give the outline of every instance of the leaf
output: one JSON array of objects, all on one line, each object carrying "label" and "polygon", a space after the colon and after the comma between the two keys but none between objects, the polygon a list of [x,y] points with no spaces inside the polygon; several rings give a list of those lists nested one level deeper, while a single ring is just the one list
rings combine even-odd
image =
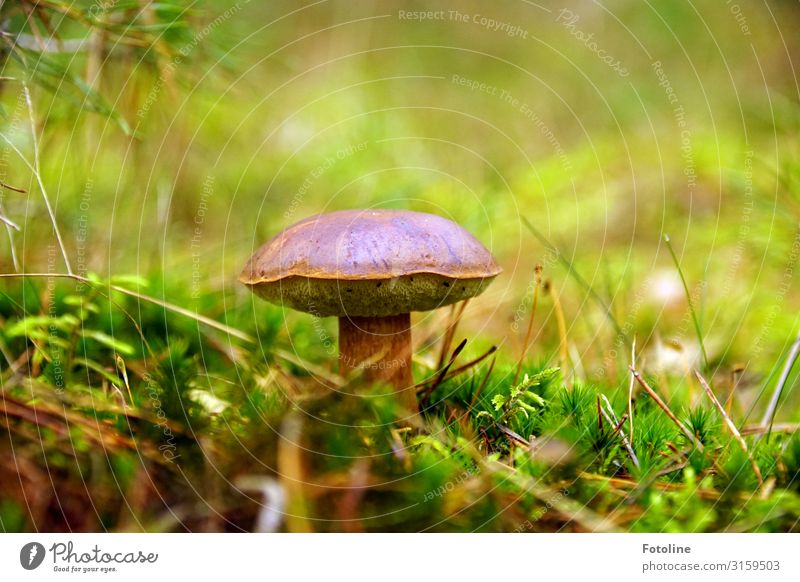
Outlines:
[{"label": "leaf", "polygon": [[520,400],[520,404],[524,405],[525,404],[522,400],[523,397],[533,401],[537,406],[543,407],[547,405],[547,401],[537,394],[533,392],[528,391],[523,394]]},{"label": "leaf", "polygon": [[502,395],[496,395],[492,397],[491,401],[495,408],[495,410],[499,411],[503,409],[507,402],[508,401],[506,397]]},{"label": "leaf", "polygon": [[87,368],[99,374],[105,378],[110,382],[119,388],[123,388],[125,383],[117,376],[108,372],[102,365],[95,361],[83,358],[75,358],[74,363]]},{"label": "leaf", "polygon": [[12,324],[5,327],[5,331],[6,337],[19,337],[32,336],[33,333],[40,332],[44,332],[48,335],[51,331],[56,330],[68,333],[72,331],[80,324],[80,320],[72,314],[66,314],[58,317],[53,317],[46,315],[28,316]]},{"label": "leaf", "polygon": [[198,389],[193,389],[188,392],[189,398],[204,408],[208,413],[213,415],[220,414],[230,405],[230,403],[219,398],[209,391]]},{"label": "leaf", "polygon": [[542,370],[533,375],[528,381],[527,387],[539,386],[540,385],[545,384],[557,378],[560,371],[559,366]]},{"label": "leaf", "polygon": [[142,287],[146,288],[149,287],[149,280],[141,276],[129,274],[124,274],[120,275],[114,275],[110,280],[111,284],[128,287],[138,288]]},{"label": "leaf", "polygon": [[100,312],[100,308],[94,303],[81,296],[71,295],[64,298],[64,304],[79,308],[78,309],[78,316],[84,323],[90,314],[96,314]]},{"label": "leaf", "polygon": [[112,336],[103,332],[95,330],[83,330],[81,334],[83,338],[90,338],[110,348],[115,351],[128,356],[131,356],[135,354],[135,350],[131,345],[119,340]]}]

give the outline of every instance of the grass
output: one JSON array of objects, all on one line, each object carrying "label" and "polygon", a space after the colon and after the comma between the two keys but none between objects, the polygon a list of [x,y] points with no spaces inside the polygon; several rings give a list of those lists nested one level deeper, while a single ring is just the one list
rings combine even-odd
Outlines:
[{"label": "grass", "polygon": [[[165,1],[154,14],[104,14],[96,30],[116,38],[122,16],[133,18],[132,37],[109,43],[106,54],[5,53],[2,136],[0,215],[10,220],[0,257],[0,531],[640,531],[798,531],[800,515],[800,410],[792,365],[800,294],[795,287],[799,109],[784,45],[760,11],[747,11],[758,63],[723,5],[692,9],[680,3],[647,11],[623,1],[616,15],[646,43],[644,51],[607,15],[583,12],[579,24],[631,70],[622,82],[552,17],[533,19],[508,6],[494,7],[496,19],[527,24],[531,39],[504,39],[470,25],[401,22],[390,5],[378,17],[366,7],[316,6],[287,17],[289,5],[247,6],[224,17],[223,4],[210,2],[206,12],[188,12]],[[347,381],[336,374],[335,322],[263,304],[234,281],[253,248],[292,222],[321,211],[374,205],[447,214],[491,247],[505,271],[484,295],[456,308],[414,315],[414,373],[425,415],[409,421],[387,388]],[[665,98],[664,77],[686,113],[691,147],[687,155],[673,105]],[[69,38],[84,26],[64,15],[51,24]],[[14,28],[31,34],[30,21],[2,6]],[[789,31],[798,18],[777,1],[773,8]],[[479,80],[485,88],[470,89],[458,79]]]}]

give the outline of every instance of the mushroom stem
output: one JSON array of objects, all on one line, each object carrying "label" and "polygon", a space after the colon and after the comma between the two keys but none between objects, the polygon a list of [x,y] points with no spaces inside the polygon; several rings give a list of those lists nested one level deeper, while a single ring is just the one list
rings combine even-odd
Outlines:
[{"label": "mushroom stem", "polygon": [[418,412],[418,407],[411,369],[411,357],[412,351],[409,313],[399,315],[384,317],[352,317],[344,316],[339,318],[340,372],[345,375],[354,370],[363,370],[363,378],[370,382],[383,382],[393,386],[398,395],[401,404],[412,413]]}]

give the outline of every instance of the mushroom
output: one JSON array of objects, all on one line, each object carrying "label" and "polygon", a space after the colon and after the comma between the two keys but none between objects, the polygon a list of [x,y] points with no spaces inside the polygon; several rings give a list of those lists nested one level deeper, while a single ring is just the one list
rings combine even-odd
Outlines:
[{"label": "mushroom", "polygon": [[363,369],[365,380],[391,384],[408,412],[416,412],[418,407],[411,370],[411,345],[410,312],[436,309],[480,294],[501,271],[490,252],[464,228],[438,215],[400,210],[344,210],[314,216],[297,223],[278,234],[257,251],[243,269],[239,279],[261,298],[321,317],[334,316],[339,318],[340,373]]}]

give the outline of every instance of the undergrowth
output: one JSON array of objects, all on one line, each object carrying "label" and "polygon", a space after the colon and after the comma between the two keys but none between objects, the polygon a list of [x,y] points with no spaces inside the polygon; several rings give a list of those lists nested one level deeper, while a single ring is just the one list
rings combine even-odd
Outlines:
[{"label": "undergrowth", "polygon": [[[749,433],[745,452],[723,423],[719,412],[686,387],[687,378],[645,377],[693,436],[691,440],[643,389],[634,391],[632,436],[628,416],[628,376],[607,384],[564,379],[563,371],[545,362],[526,362],[515,385],[515,362],[501,349],[494,357],[443,381],[432,390],[422,418],[409,420],[387,388],[340,383],[323,360],[306,367],[301,360],[287,361],[278,331],[262,333],[259,347],[235,344],[199,324],[123,295],[105,293],[102,286],[44,285],[28,280],[0,295],[4,445],[0,465],[0,523],[4,531],[45,530],[237,531],[254,529],[263,513],[274,510],[274,485],[283,492],[281,530],[303,531],[795,531],[800,513],[800,437],[778,431]],[[259,323],[265,330],[278,330],[280,310],[265,310],[271,319]],[[434,371],[419,365],[417,378],[436,378]]]}]

